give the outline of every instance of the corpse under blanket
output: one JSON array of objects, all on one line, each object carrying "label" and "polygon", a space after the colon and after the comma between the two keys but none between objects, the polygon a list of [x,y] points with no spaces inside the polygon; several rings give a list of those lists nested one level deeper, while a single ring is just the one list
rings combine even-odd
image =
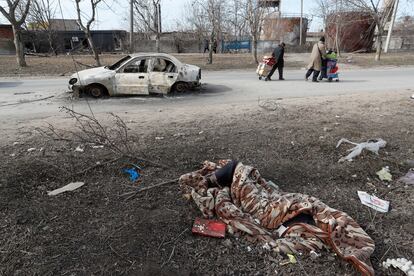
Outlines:
[{"label": "corpse under blanket", "polygon": [[[331,208],[315,197],[297,193],[288,193],[276,190],[261,177],[257,169],[239,162],[235,168],[231,185],[227,186],[209,187],[215,172],[227,164],[231,160],[222,160],[217,163],[205,161],[201,169],[181,176],[179,182],[184,195],[188,199],[192,198],[201,211],[204,217],[209,218],[216,216],[226,223],[228,233],[240,231],[252,236],[259,241],[267,243],[279,252],[290,253],[296,253],[300,251],[318,251],[325,247],[330,248],[345,260],[350,262],[364,275],[375,275],[370,261],[370,257],[375,247],[374,242],[369,236],[348,214]],[[300,222],[291,224],[282,234],[279,228],[284,223],[301,214],[306,214],[312,216],[315,225]]]}]

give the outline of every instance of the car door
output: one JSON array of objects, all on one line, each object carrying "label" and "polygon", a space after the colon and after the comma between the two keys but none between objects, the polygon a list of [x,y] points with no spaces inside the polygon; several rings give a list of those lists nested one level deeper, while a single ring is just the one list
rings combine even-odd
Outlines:
[{"label": "car door", "polygon": [[117,94],[136,95],[142,95],[149,94],[149,75],[148,70],[150,59],[146,57],[139,57],[133,59],[121,68],[118,71],[115,75],[115,89]]},{"label": "car door", "polygon": [[177,65],[168,58],[160,57],[153,57],[150,68],[149,79],[149,88],[151,92],[160,93],[164,93],[164,94],[168,93],[176,81],[178,77],[178,70]]}]

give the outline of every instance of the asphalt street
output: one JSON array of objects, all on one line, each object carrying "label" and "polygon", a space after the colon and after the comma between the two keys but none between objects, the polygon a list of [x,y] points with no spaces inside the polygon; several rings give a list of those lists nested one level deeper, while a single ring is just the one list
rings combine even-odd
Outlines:
[{"label": "asphalt street", "polygon": [[[268,82],[260,81],[254,71],[204,71],[202,80],[203,84],[197,91],[189,94],[172,97],[121,97],[99,100],[91,99],[87,101],[93,106],[94,112],[113,112],[134,110],[138,107],[142,110],[162,107],[166,105],[180,107],[190,104],[202,106],[228,104],[232,106],[256,101],[260,98],[284,98],[307,97],[349,94],[357,94],[363,92],[375,93],[380,92],[389,92],[414,89],[414,67],[400,67],[396,68],[360,69],[340,72],[340,81],[329,83],[325,81],[319,83],[305,82],[304,77],[305,70],[285,70],[285,81],[276,80]],[[68,78],[62,77],[41,77],[37,78],[0,78],[0,115],[2,120],[43,118],[56,115],[60,106],[69,104],[77,107],[79,111],[88,108],[83,99],[68,101],[67,84]]]}]

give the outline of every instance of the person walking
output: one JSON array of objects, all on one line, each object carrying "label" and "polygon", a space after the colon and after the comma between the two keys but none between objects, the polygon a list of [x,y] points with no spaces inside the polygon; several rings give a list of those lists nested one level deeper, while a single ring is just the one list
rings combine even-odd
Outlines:
[{"label": "person walking", "polygon": [[279,76],[279,80],[284,80],[283,76],[284,58],[285,47],[285,43],[282,42],[275,48],[272,54],[272,56],[275,60],[276,63],[273,66],[267,77],[266,76],[265,81],[270,81],[272,76],[276,69],[278,69]]},{"label": "person walking", "polygon": [[206,51],[209,52],[209,41],[210,40],[206,39],[204,41],[204,53],[206,53]]},{"label": "person walking", "polygon": [[318,80],[318,76],[321,70],[322,66],[322,62],[326,55],[325,39],[326,38],[322,36],[319,41],[319,42],[315,43],[313,47],[310,59],[310,61],[307,67],[308,70],[305,76],[305,79],[308,80],[308,79],[311,75],[313,72],[312,82],[319,82]]}]

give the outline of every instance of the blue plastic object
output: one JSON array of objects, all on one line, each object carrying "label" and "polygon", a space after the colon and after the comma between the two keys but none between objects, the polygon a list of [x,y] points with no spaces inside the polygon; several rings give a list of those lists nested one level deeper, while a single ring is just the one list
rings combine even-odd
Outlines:
[{"label": "blue plastic object", "polygon": [[125,169],[122,171],[128,174],[129,174],[130,180],[130,181],[135,182],[139,179],[141,175],[133,168],[128,168],[130,169]]}]

